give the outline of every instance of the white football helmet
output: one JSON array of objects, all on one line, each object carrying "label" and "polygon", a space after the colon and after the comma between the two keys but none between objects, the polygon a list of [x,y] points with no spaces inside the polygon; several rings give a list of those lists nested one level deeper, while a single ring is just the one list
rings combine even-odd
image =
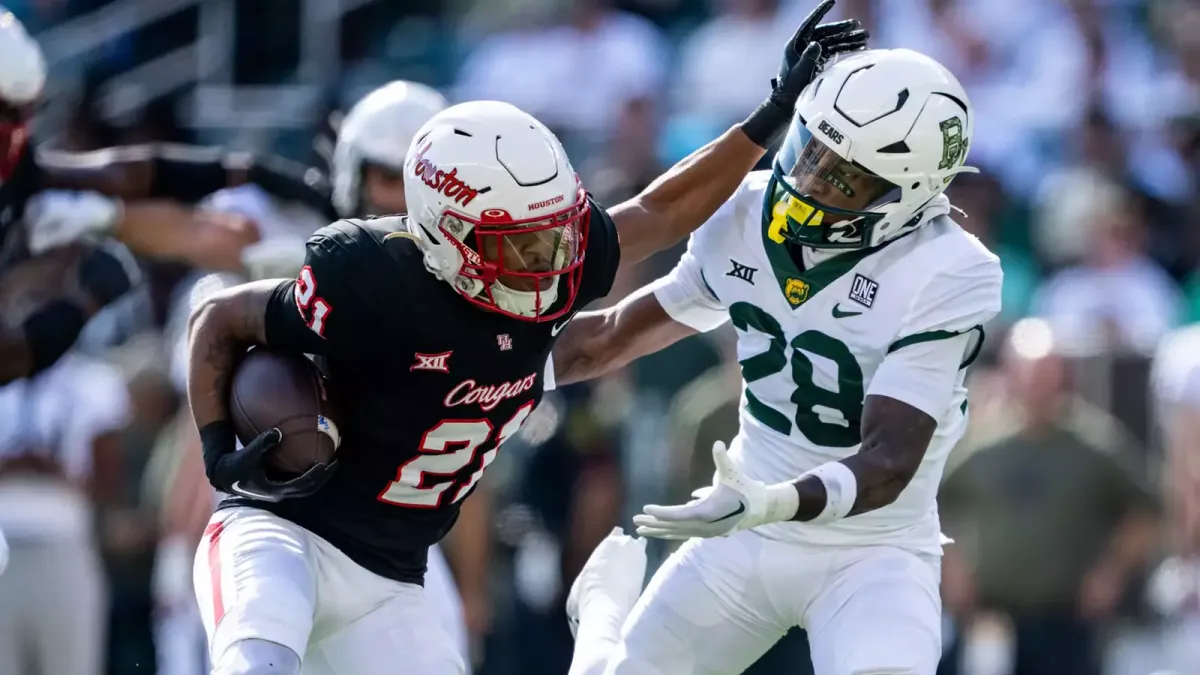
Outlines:
[{"label": "white football helmet", "polygon": [[865,51],[834,62],[801,94],[791,126],[776,158],[764,206],[764,225],[775,239],[823,249],[857,249],[873,247],[912,229],[923,221],[919,217],[924,208],[947,187],[956,173],[976,171],[963,165],[973,133],[973,111],[966,93],[953,74],[933,59],[908,49]]},{"label": "white football helmet", "polygon": [[512,317],[535,321],[554,320],[570,310],[580,283],[589,216],[588,200],[558,138],[540,122],[512,105],[493,101],[478,101],[454,105],[435,116],[416,134],[405,164],[405,193],[409,211],[407,226],[423,247],[427,268],[473,303]]},{"label": "white football helmet", "polygon": [[28,138],[27,126],[33,112],[34,106],[42,93],[46,78],[46,64],[40,47],[29,35],[20,21],[7,9],[0,7],[0,183],[10,176],[23,152]]},{"label": "white football helmet", "polygon": [[341,122],[332,160],[333,203],[341,217],[361,216],[361,185],[364,163],[369,162],[401,173],[406,153],[416,132],[434,115],[447,107],[447,100],[434,89],[421,84],[403,81],[394,81],[369,93],[354,106]]}]

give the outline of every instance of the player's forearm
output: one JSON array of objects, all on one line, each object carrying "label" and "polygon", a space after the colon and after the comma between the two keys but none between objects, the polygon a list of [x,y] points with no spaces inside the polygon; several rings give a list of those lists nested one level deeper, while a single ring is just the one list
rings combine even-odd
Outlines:
[{"label": "player's forearm", "polygon": [[298,201],[322,211],[328,210],[328,189],[324,178],[300,164],[274,157],[255,157],[247,153],[233,153],[220,148],[165,144],[115,147],[88,153],[42,151],[39,155],[39,164],[42,170],[42,189],[88,190],[126,199],[167,198],[194,204],[217,190],[248,183],[257,184],[271,195],[290,201]]},{"label": "player's forearm", "polygon": [[[875,510],[893,503],[912,480],[918,469],[937,426],[932,417],[903,402],[884,396],[867,396],[862,422],[863,436],[859,452],[838,462],[853,475],[852,486],[837,482],[837,472],[826,474],[834,480],[817,475],[805,475],[792,483],[799,497],[797,510],[792,520],[811,521],[828,512],[826,507],[832,505],[835,511],[840,498],[844,498],[846,489],[855,491],[847,517]],[[835,489],[830,489],[826,482],[835,482]]]},{"label": "player's forearm", "polygon": [[637,196],[609,210],[617,229],[621,242],[622,262],[637,262],[677,243],[709,219],[723,203],[731,197],[747,174],[765,154],[765,150],[750,140],[737,126],[677,163]]},{"label": "player's forearm", "polygon": [[237,272],[242,270],[242,251],[260,239],[257,230],[247,220],[227,218],[195,210],[174,202],[157,200],[131,203],[125,206],[123,215],[115,230],[115,237],[136,253],[150,257],[182,261],[204,270]]},{"label": "player's forearm", "polygon": [[197,427],[202,429],[213,422],[230,419],[227,400],[231,378],[237,363],[251,345],[265,343],[265,322],[268,300],[279,279],[246,284],[222,291],[204,300],[192,314],[189,324],[190,345],[189,354],[188,397]]},{"label": "player's forearm", "polygon": [[651,287],[644,287],[612,307],[600,311],[580,313],[572,320],[555,345],[552,355],[556,384],[563,385],[595,378],[623,367],[637,358],[660,350],[697,331],[672,320],[654,295]]}]

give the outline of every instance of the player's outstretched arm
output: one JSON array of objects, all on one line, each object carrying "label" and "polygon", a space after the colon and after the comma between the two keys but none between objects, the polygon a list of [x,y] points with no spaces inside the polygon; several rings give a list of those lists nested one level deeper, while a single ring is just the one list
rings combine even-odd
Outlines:
[{"label": "player's outstretched arm", "polygon": [[178,202],[160,199],[134,201],[123,204],[121,200],[92,192],[52,190],[39,193],[30,200],[25,216],[30,252],[37,254],[95,235],[111,236],[124,244],[136,254],[156,259],[182,261],[204,270],[240,272],[243,268],[243,251],[259,239],[257,227],[243,216],[196,209]]},{"label": "player's outstretched arm", "polygon": [[612,208],[609,212],[619,233],[622,262],[634,263],[673,245],[705,222],[734,192],[745,177],[789,124],[799,95],[813,80],[824,60],[836,54],[865,49],[868,36],[857,20],[818,24],[834,4],[834,0],[824,0],[805,20],[785,46],[781,68],[768,97],[746,120],[679,162],[637,196]]},{"label": "player's outstretched arm", "polygon": [[38,154],[38,163],[41,170],[40,190],[63,190],[92,191],[127,200],[153,198],[164,198],[193,203],[220,189],[251,183],[258,185],[271,195],[286,201],[300,202],[322,213],[329,210],[329,187],[326,179],[317,172],[301,164],[275,156],[257,156],[214,148],[166,144],[116,147],[87,153],[41,150]]},{"label": "player's outstretched arm", "polygon": [[[692,235],[687,250],[669,274],[638,290],[614,306],[598,311],[579,313],[567,326],[552,351],[551,365],[554,384],[568,384],[594,378],[622,367],[635,359],[660,350],[690,335],[714,329],[729,319],[726,310],[704,282],[700,258],[719,246],[721,238],[712,236],[724,221],[718,213],[711,223]],[[733,211],[731,204],[722,210]]]},{"label": "player's outstretched arm", "polygon": [[696,330],[671,318],[655,295],[653,286],[645,286],[613,306],[600,311],[582,312],[575,317],[561,335],[552,353],[552,362],[555,385],[565,385],[595,378],[623,367],[637,358],[656,352],[690,335],[695,334]]}]

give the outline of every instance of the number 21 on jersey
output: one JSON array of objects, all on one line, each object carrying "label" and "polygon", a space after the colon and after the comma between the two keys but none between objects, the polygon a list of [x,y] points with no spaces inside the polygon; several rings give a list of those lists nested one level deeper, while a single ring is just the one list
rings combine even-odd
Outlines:
[{"label": "number 21 on jersey", "polygon": [[332,310],[331,305],[323,298],[316,295],[317,289],[317,284],[311,267],[306,265],[301,270],[297,278],[294,288],[294,296],[297,306],[305,320],[308,327],[319,335],[323,337],[327,319]]},{"label": "number 21 on jersey", "polygon": [[[401,465],[394,480],[377,496],[379,500],[390,504],[412,508],[437,508],[459,502],[471,491],[495,457],[500,446],[519,430],[534,408],[535,402],[529,401],[520,407],[493,437],[494,427],[488,419],[467,419],[443,420],[423,434],[418,448],[419,454]],[[478,468],[466,477],[457,476],[481,455]]]}]

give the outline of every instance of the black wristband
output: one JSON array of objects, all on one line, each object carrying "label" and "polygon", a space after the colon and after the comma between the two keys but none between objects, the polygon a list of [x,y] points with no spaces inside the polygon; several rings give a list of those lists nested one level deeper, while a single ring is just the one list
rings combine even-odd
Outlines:
[{"label": "black wristband", "polygon": [[86,311],[69,300],[60,299],[47,305],[28,318],[23,325],[23,332],[28,343],[32,360],[32,375],[39,373],[53,364],[74,344],[88,319]]},{"label": "black wristband", "polygon": [[763,149],[767,149],[773,145],[785,131],[791,120],[792,112],[784,109],[769,97],[749,116],[741,123],[740,127],[743,132],[750,140]]},{"label": "black wristband", "polygon": [[154,172],[149,196],[153,198],[170,198],[184,203],[195,204],[214,192],[229,186],[229,174],[225,164],[226,152],[220,149],[185,146],[162,146],[156,148],[153,160]]},{"label": "black wristband", "polygon": [[326,176],[318,170],[303,164],[272,155],[255,157],[247,170],[247,181],[256,185],[269,194],[282,200],[298,202],[322,214],[331,220],[337,220],[337,214],[332,210],[331,199],[332,189]]},{"label": "black wristband", "polygon": [[[236,436],[232,424],[227,420],[217,420],[206,425],[199,430],[205,468],[207,475],[211,483],[216,480],[215,472],[217,464],[224,455],[235,450],[235,444]],[[220,488],[229,486],[216,486]]]}]

